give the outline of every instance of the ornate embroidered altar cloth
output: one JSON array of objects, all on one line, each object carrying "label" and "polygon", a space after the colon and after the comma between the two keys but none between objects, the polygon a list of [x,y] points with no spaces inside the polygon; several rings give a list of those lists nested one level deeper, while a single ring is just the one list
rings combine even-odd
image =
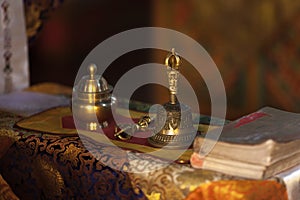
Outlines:
[{"label": "ornate embroidered altar cloth", "polygon": [[[130,154],[131,150],[127,150],[126,153],[120,153],[116,147],[104,144],[100,145],[91,141],[85,144],[97,149],[97,153],[90,153],[76,134],[71,135],[65,134],[56,135],[50,134],[46,131],[30,130],[14,127],[15,123],[26,118],[11,113],[1,112],[1,128],[0,135],[11,138],[15,141],[0,161],[1,174],[11,187],[15,194],[23,199],[52,199],[56,198],[63,199],[182,199],[186,198],[190,199],[197,194],[198,199],[210,199],[214,195],[215,199],[222,199],[222,195],[231,195],[225,199],[262,199],[268,197],[275,199],[287,199],[287,192],[285,188],[284,177],[272,180],[251,182],[219,173],[209,171],[193,169],[187,164],[172,163],[165,167],[161,168],[161,159],[140,153],[139,157],[144,159],[137,159],[135,154]],[[144,173],[126,173],[127,169],[139,170]],[[211,191],[208,195],[200,196],[199,191]],[[246,184],[248,189],[244,191],[239,185]],[[290,199],[296,199],[295,193]],[[259,184],[261,190],[256,189]],[[239,194],[237,198],[232,194]],[[115,169],[108,167],[114,165]]]}]

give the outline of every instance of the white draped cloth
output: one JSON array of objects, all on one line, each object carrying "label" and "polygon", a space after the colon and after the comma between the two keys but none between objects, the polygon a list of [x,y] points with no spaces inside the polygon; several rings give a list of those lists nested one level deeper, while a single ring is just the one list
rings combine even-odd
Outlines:
[{"label": "white draped cloth", "polygon": [[25,24],[25,18],[23,4],[23,0],[0,0],[0,94],[9,93],[13,91],[20,90],[24,88],[29,86],[29,76],[28,55],[27,40]]}]

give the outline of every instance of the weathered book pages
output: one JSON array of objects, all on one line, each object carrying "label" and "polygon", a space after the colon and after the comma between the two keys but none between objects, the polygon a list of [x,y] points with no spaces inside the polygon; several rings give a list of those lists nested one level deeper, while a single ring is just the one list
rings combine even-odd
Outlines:
[{"label": "weathered book pages", "polygon": [[191,159],[191,163],[194,167],[219,171],[233,175],[257,179],[266,178],[283,171],[296,165],[300,164],[300,114],[288,112],[273,108],[265,107],[263,109],[234,121],[225,126],[219,139],[210,152],[202,152],[206,142],[212,142],[209,138],[210,131],[206,137],[199,137],[195,139],[194,146],[194,154]]}]

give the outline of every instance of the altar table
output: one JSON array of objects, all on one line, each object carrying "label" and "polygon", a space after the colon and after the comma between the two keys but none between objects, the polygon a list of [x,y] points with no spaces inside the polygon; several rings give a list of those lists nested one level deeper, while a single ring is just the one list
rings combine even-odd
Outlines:
[{"label": "altar table", "polygon": [[[127,147],[125,153],[120,151],[114,146],[105,144],[101,145],[88,140],[83,144],[80,137],[76,134],[52,134],[46,131],[31,130],[17,127],[16,123],[27,118],[17,114],[0,111],[0,146],[4,149],[2,154],[0,153],[0,184],[4,189],[0,191],[0,199],[7,199],[7,195],[14,199],[121,199],[212,199],[222,199],[222,195],[227,195],[227,199],[288,199],[296,199],[299,192],[295,191],[300,176],[298,168],[294,170],[294,176],[299,178],[288,182],[287,174],[269,180],[259,181],[246,180],[211,171],[194,169],[188,164],[171,163],[167,166],[161,167],[163,159],[144,154],[135,149],[135,154]],[[71,95],[71,89],[56,84],[46,83],[29,88],[28,91],[52,93],[54,95]],[[137,104],[131,108],[145,112],[145,105]],[[86,149],[98,149],[93,154]],[[137,173],[131,173],[132,168]],[[146,174],[145,169],[149,169]],[[138,173],[140,169],[142,173]]]}]

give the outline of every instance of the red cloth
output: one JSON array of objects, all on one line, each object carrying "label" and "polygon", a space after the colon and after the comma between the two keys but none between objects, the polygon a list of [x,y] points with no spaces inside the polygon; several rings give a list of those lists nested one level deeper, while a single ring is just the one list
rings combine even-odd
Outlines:
[{"label": "red cloth", "polygon": [[[144,131],[146,132],[136,132],[133,136],[133,137],[125,141],[129,143],[144,145],[147,146],[151,146],[148,142],[147,138],[150,136],[151,136],[152,132],[148,131]],[[72,129],[76,129],[76,127],[74,121],[73,116],[65,116],[63,117],[62,118],[62,124],[63,128]],[[114,131],[116,123],[113,121],[114,122],[110,122],[109,126],[102,129],[104,133],[108,138],[113,140],[117,140],[117,139],[114,135]],[[125,123],[129,121],[129,118],[127,118],[123,117],[122,120]],[[133,119],[134,122],[136,122],[139,120],[137,119]]]}]

